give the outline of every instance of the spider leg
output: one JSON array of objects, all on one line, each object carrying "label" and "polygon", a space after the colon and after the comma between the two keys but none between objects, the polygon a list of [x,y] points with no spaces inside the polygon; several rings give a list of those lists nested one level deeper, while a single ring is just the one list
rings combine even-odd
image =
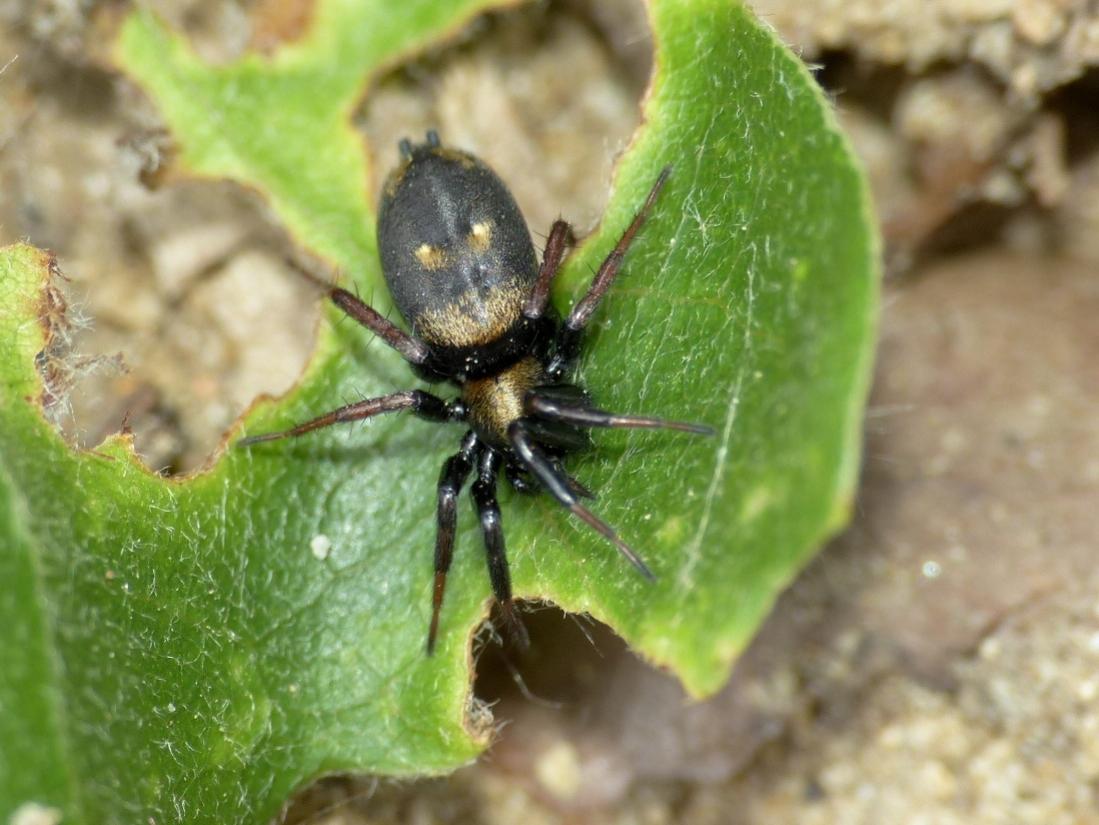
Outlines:
[{"label": "spider leg", "polygon": [[715,431],[710,426],[651,417],[615,414],[590,406],[581,399],[571,398],[567,395],[556,395],[552,387],[530,391],[524,399],[524,405],[528,414],[550,421],[568,424],[580,427],[629,428],[662,428],[703,435],[713,435]]},{"label": "spider leg", "polygon": [[[543,489],[541,485],[532,481],[529,475],[529,471],[520,461],[509,461],[505,465],[505,472],[509,482],[515,490],[522,494],[530,494],[539,492]],[[566,477],[567,483],[574,494],[582,498],[595,499],[595,493],[573,477],[565,473],[559,461],[552,461],[553,466]]]},{"label": "spider leg", "polygon": [[462,420],[466,414],[466,406],[460,401],[446,402],[432,394],[419,390],[409,390],[359,401],[345,406],[286,430],[250,436],[237,441],[234,446],[247,447],[258,443],[299,436],[312,431],[340,423],[365,419],[384,413],[411,410],[419,416],[428,420],[437,421]]},{"label": "spider leg", "polygon": [[535,446],[526,429],[524,421],[520,419],[510,425],[508,431],[509,441],[524,464],[552,496],[561,504],[610,541],[642,575],[651,580],[656,579],[654,575],[637,553],[623,540],[619,537],[615,530],[582,505],[570,487],[567,476],[557,467]]},{"label": "spider leg", "polygon": [[524,466],[519,461],[509,460],[505,465],[505,474],[508,481],[515,490],[522,494],[532,494],[538,492],[543,488],[533,480]]},{"label": "spider leg", "polygon": [[472,487],[472,497],[481,525],[485,543],[490,580],[496,601],[516,643],[523,649],[529,646],[529,636],[515,609],[512,593],[500,512],[495,491],[497,474],[500,467],[501,453],[486,447],[480,456],[477,478]]},{"label": "spider leg", "polygon": [[566,247],[570,241],[572,234],[570,224],[558,218],[553,224],[544,250],[542,263],[534,287],[525,304],[522,311],[526,318],[534,320],[542,316],[547,305],[551,284],[559,269]]},{"label": "spider leg", "polygon": [[422,364],[428,359],[429,350],[426,344],[403,331],[356,296],[344,289],[337,287],[331,287],[328,294],[331,300],[352,318],[372,331],[411,363]]},{"label": "spider leg", "polygon": [[666,166],[661,171],[642,206],[613,249],[604,260],[596,274],[587,293],[573,308],[565,322],[558,331],[556,352],[547,369],[551,377],[559,377],[578,355],[583,331],[618,273],[625,254],[650,212],[671,171],[671,166]]},{"label": "spider leg", "polygon": [[593,500],[596,499],[596,494],[583,484],[572,476],[566,473],[558,461],[551,462],[554,469],[564,477],[570,489],[576,496]]},{"label": "spider leg", "polygon": [[461,487],[472,469],[475,456],[480,444],[475,433],[469,430],[463,439],[460,450],[445,462],[439,479],[437,491],[437,525],[434,567],[435,571],[432,606],[432,613],[426,647],[428,656],[433,653],[436,639],[441,608],[444,596],[447,576],[452,560],[457,517],[456,503]]},{"label": "spider leg", "polygon": [[309,280],[324,289],[335,304],[353,319],[373,332],[412,364],[424,364],[430,355],[427,345],[417,338],[406,333],[348,290],[334,286],[313,274],[299,261],[290,256],[286,262]]}]

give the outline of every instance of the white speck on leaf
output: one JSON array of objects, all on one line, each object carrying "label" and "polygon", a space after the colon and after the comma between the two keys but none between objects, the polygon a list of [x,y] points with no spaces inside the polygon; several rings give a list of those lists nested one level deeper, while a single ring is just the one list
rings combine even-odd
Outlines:
[{"label": "white speck on leaf", "polygon": [[56,808],[43,806],[34,802],[29,802],[23,804],[12,813],[10,820],[11,825],[58,825],[62,820],[62,812]]},{"label": "white speck on leaf", "polygon": [[325,534],[317,534],[310,540],[310,548],[313,555],[316,559],[323,561],[328,558],[332,545],[330,540]]}]

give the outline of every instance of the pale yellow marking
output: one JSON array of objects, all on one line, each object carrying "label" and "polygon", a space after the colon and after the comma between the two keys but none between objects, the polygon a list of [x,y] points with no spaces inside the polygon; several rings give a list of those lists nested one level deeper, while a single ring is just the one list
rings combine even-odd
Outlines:
[{"label": "pale yellow marking", "polygon": [[442,268],[447,262],[447,256],[444,250],[438,247],[423,243],[415,250],[414,254],[417,259],[424,268],[433,271]]},{"label": "pale yellow marking", "polygon": [[472,346],[490,342],[506,332],[519,316],[525,296],[523,291],[515,287],[500,287],[493,291],[484,302],[480,301],[472,291],[461,296],[455,301],[440,309],[425,312],[417,318],[416,333],[429,342],[454,347]]},{"label": "pale yellow marking", "polygon": [[487,220],[478,222],[473,224],[468,238],[468,242],[471,249],[476,252],[482,252],[486,251],[491,247],[492,239],[492,222]]}]

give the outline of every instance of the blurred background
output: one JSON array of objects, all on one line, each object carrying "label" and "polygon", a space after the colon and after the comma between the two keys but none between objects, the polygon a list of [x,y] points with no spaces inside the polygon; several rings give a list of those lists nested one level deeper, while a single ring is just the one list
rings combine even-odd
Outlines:
[{"label": "blurred background", "polygon": [[[404,782],[346,777],[324,780],[292,801],[285,819],[297,823],[773,823],[1099,823],[1099,359],[1099,6],[1087,0],[759,0],[754,9],[805,60],[829,95],[870,177],[885,243],[884,306],[875,386],[867,418],[865,465],[854,525],[821,553],[784,596],[720,696],[689,703],[673,679],[638,662],[607,629],[546,606],[531,606],[532,652],[514,662],[487,638],[479,654],[477,692],[494,705],[499,741],[481,761],[446,778]],[[322,310],[311,287],[284,266],[287,240],[258,197],[229,184],[173,178],[171,140],[142,94],[112,70],[105,51],[124,4],[89,0],[0,0],[0,244],[24,239],[57,252],[68,286],[73,352],[58,360],[50,413],[71,440],[89,447],[126,425],[147,465],[168,475],[193,471],[214,456],[225,430],[257,395],[288,390],[307,361]],[[447,44],[375,78],[355,119],[375,163],[375,193],[402,136],[437,127],[448,141],[485,157],[511,185],[538,239],[560,213],[584,232],[599,221],[617,156],[638,126],[653,45],[640,0],[564,0],[519,5],[478,18]],[[153,0],[146,3],[188,34],[205,58],[221,61],[295,37],[308,20],[310,0]]]}]

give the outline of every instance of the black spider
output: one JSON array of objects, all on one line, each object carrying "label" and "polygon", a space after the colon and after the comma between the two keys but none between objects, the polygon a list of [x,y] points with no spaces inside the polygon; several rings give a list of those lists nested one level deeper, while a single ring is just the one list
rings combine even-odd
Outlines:
[{"label": "black spider", "polygon": [[589,290],[561,323],[547,299],[572,231],[562,219],[552,225],[540,268],[527,226],[509,190],[487,166],[472,155],[441,145],[437,133],[428,131],[426,144],[399,143],[403,161],[386,180],[380,204],[378,242],[383,272],[395,304],[413,330],[409,336],[345,289],[329,286],[329,297],[345,312],[378,335],[405,358],[422,379],[452,382],[462,390],[459,398],[447,401],[421,390],[409,390],[350,404],[285,431],[252,436],[238,441],[238,447],[299,435],[337,423],[365,419],[381,413],[409,410],[430,421],[461,421],[470,424],[458,451],[445,462],[438,485],[433,611],[427,641],[428,654],[433,650],[454,541],[457,497],[466,477],[476,471],[471,495],[483,529],[491,584],[502,613],[519,641],[525,644],[526,632],[514,609],[500,513],[494,488],[501,467],[516,490],[531,491],[541,488],[610,541],[648,579],[654,576],[636,552],[579,500],[593,495],[561,468],[563,455],[590,445],[587,427],[664,428],[711,435],[710,427],[652,418],[614,414],[595,407],[586,391],[564,380],[579,351],[583,332],[617,273],[623,258],[669,175],[670,166],[661,172],[640,210],[597,272]]}]

